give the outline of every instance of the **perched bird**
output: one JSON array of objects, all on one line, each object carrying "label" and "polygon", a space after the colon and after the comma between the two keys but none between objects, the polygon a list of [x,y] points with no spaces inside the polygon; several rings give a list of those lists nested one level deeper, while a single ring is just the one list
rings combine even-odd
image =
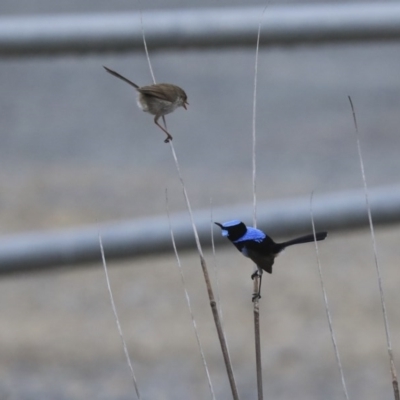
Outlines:
[{"label": "perched bird", "polygon": [[[222,236],[227,237],[244,256],[250,258],[257,266],[259,270],[252,274],[252,280],[258,274],[261,278],[263,270],[272,274],[272,267],[277,256],[282,251],[287,247],[296,244],[312,242],[316,239],[317,241],[324,240],[327,236],[327,232],[316,232],[315,239],[313,234],[302,236],[285,242],[279,243],[275,242],[261,230],[246,226],[243,222],[236,220],[222,223],[215,222],[222,230]],[[261,282],[260,279],[259,292],[253,295],[253,299],[260,298]]]},{"label": "perched bird", "polygon": [[104,66],[103,66],[108,73],[124,81],[135,88],[139,92],[137,103],[140,109],[155,116],[154,123],[167,134],[167,138],[164,143],[168,143],[172,138],[169,132],[158,123],[159,118],[162,117],[165,125],[165,115],[173,112],[177,108],[181,106],[186,109],[188,104],[187,100],[187,96],[184,90],[174,84],[162,83],[145,86],[140,87],[118,73]]}]

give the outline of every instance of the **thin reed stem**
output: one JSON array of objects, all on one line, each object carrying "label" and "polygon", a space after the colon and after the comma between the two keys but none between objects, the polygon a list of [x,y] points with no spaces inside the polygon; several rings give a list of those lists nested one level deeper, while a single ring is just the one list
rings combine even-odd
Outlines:
[{"label": "thin reed stem", "polygon": [[174,161],[181,184],[186,204],[189,214],[197,248],[200,258],[200,262],[205,280],[207,291],[214,320],[216,326],[217,332],[221,347],[233,398],[235,400],[239,399],[237,388],[230,358],[229,353],[218,310],[211,284],[206,262],[204,256],[199,238],[196,226],[194,222],[193,214],[186,188],[181,172],[179,164],[172,141],[169,141]]},{"label": "thin reed stem", "polygon": [[[262,12],[258,28],[256,48],[255,67],[254,79],[253,100],[252,132],[252,176],[253,198],[253,225],[255,229],[257,226],[257,195],[256,176],[257,178],[256,169],[256,122],[257,90],[258,68],[259,46],[261,31],[262,19],[268,4],[267,3]],[[259,298],[257,295],[253,300],[254,329],[255,341],[256,366],[257,384],[258,400],[263,400],[262,368],[262,364],[260,334],[260,323],[259,302]],[[256,295],[260,290],[261,280],[260,276],[256,275],[253,282],[253,291]],[[258,269],[257,265],[255,268]]]},{"label": "thin reed stem", "polygon": [[365,197],[372,242],[375,265],[376,269],[380,296],[384,322],[386,336],[388,355],[389,355],[390,367],[392,378],[392,384],[394,392],[394,396],[395,400],[400,400],[397,373],[394,361],[389,324],[387,315],[385,299],[380,266],[378,259],[378,255],[371,210],[367,183],[359,135],[358,127],[355,110],[351,97],[348,96],[352,112],[356,135],[357,146],[361,170],[362,178],[364,186]]},{"label": "thin reed stem", "polygon": [[220,284],[218,271],[217,264],[215,246],[214,235],[213,212],[212,203],[212,199],[210,196],[210,230],[211,242],[213,258],[213,265],[214,273],[216,284],[216,294],[217,304],[222,324],[223,322],[223,313],[221,305],[220,292]]},{"label": "thin reed stem", "polygon": [[[213,257],[214,271],[216,282],[217,291],[216,289],[217,297],[217,304],[218,310],[220,317],[223,330],[225,331],[224,324],[224,317],[221,300],[220,297],[220,289],[218,269],[216,255],[215,245],[214,238],[213,221],[212,202],[211,197],[210,200],[210,206],[211,210],[210,214],[211,240],[212,251]],[[230,359],[231,357],[230,352],[229,343],[226,337],[225,335],[225,337],[228,353]]]},{"label": "thin reed stem", "polygon": [[110,300],[115,319],[120,338],[122,343],[124,352],[128,366],[130,370],[131,375],[136,394],[138,399],[141,400],[141,398],[136,378],[131,360],[121,326],[116,308],[112,291],[108,274],[107,266],[101,236],[99,233],[99,242],[104,270],[106,279],[107,287],[110,298]]},{"label": "thin reed stem", "polygon": [[[180,169],[178,161],[172,141],[171,139],[169,142],[178,174],[182,187],[187,207],[190,217],[198,252],[200,257],[200,261],[208,293],[210,304],[220,343],[227,372],[228,377],[233,397],[234,400],[239,400],[239,397],[228,350],[221,322],[218,311],[217,304],[215,300],[207,268],[200,242],[196,226],[195,225],[192,211],[186,188]],[[145,38],[145,32],[142,25],[142,36],[147,59],[154,83],[156,82],[153,72]],[[163,121],[166,127],[165,117],[163,115]]]},{"label": "thin reed stem", "polygon": [[312,205],[313,197],[313,191],[310,198],[310,211],[312,227],[314,238],[315,247],[318,269],[321,287],[323,295],[325,308],[326,313],[330,332],[332,342],[338,367],[340,373],[342,386],[344,394],[346,400],[349,400],[349,397],[340,356],[338,348],[335,334],[333,326],[332,319],[329,307],[328,299],[325,287],[320,260],[319,253],[318,243],[316,239],[316,233],[313,214],[313,209]]},{"label": "thin reed stem", "polygon": [[140,0],[139,0],[140,8],[140,18],[142,35],[145,53],[148,64],[149,70],[154,84],[156,84],[156,81],[149,55],[147,44],[145,36],[144,25],[143,20],[142,9],[141,5]]},{"label": "thin reed stem", "polygon": [[166,189],[166,208],[168,219],[172,243],[176,259],[179,272],[180,273],[181,281],[184,291],[186,300],[190,314],[196,338],[203,364],[206,374],[209,387],[211,394],[212,399],[216,400],[215,394],[212,383],[207,363],[205,358],[205,354],[199,334],[190,299],[180,259],[177,249],[173,231],[171,223],[168,201],[168,193]]},{"label": "thin reed stem", "polygon": [[[254,321],[255,344],[256,362],[257,386],[258,400],[263,400],[263,395],[262,372],[262,361],[261,352],[260,329],[259,306],[259,300],[257,297],[254,301],[253,309]],[[258,291],[258,287],[254,289]],[[257,277],[256,276],[255,281]]]}]

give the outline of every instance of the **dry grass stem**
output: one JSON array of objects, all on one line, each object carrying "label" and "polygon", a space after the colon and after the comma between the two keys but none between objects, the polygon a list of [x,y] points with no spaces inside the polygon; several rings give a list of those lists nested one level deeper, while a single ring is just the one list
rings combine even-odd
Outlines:
[{"label": "dry grass stem", "polygon": [[172,141],[169,142],[177,171],[181,184],[186,204],[189,214],[197,248],[200,258],[200,262],[205,280],[211,308],[219,339],[227,373],[230,384],[232,395],[235,400],[239,399],[237,388],[231,362],[227,345],[217,305],[212,288],[207,266],[202,249],[196,226],[194,222],[193,214],[186,188],[181,172],[179,164]]},{"label": "dry grass stem", "polygon": [[215,395],[207,363],[205,358],[205,354],[199,334],[196,321],[194,315],[191,304],[189,293],[188,293],[185,279],[179,255],[177,249],[173,231],[170,216],[168,202],[168,193],[166,189],[166,208],[168,219],[172,243],[177,262],[178,269],[180,274],[181,280],[185,295],[186,300],[190,314],[196,338],[203,364],[205,370],[212,399],[216,400]]},{"label": "dry grass stem", "polygon": [[210,229],[211,243],[213,258],[213,265],[214,273],[216,284],[216,297],[218,309],[221,319],[222,325],[223,323],[223,313],[221,305],[220,292],[220,284],[217,263],[215,246],[214,235],[214,227],[212,202],[212,198],[210,196]]},{"label": "dry grass stem", "polygon": [[[259,300],[257,297],[254,301],[253,309],[254,321],[255,342],[256,364],[257,382],[257,386],[258,400],[262,400],[263,398],[262,370],[261,346],[260,337],[260,329],[259,306]],[[258,278],[256,276],[255,280]]]},{"label": "dry grass stem", "polygon": [[[152,67],[149,54],[146,40],[145,35],[143,19],[142,10],[141,4],[140,6],[140,18],[142,35],[144,48],[151,76],[154,84],[156,84],[156,81],[154,73]],[[140,1],[141,0],[139,0],[139,5],[140,3]]]},{"label": "dry grass stem", "polygon": [[[220,297],[220,289],[218,269],[216,254],[214,238],[214,231],[213,229],[214,225],[212,207],[212,200],[210,197],[210,206],[211,210],[210,214],[211,236],[211,244],[212,248],[214,272],[216,281],[216,285],[217,289],[216,291],[217,295],[217,304],[218,310],[220,317],[222,326],[225,331],[224,324],[224,316],[221,302]],[[231,357],[230,354],[229,343],[225,334],[225,338],[229,357]]]},{"label": "dry grass stem", "polygon": [[352,112],[356,135],[357,146],[361,170],[362,178],[364,186],[365,197],[372,242],[375,265],[377,273],[378,283],[382,309],[385,329],[387,343],[387,347],[390,363],[390,367],[395,400],[400,400],[399,391],[397,373],[395,366],[388,319],[387,315],[385,299],[381,274],[381,270],[378,258],[377,248],[374,230],[369,199],[368,189],[364,165],[362,154],[358,127],[355,110],[351,97],[348,96]]},{"label": "dry grass stem", "polygon": [[315,247],[318,269],[321,287],[323,295],[325,308],[326,313],[330,332],[332,342],[338,367],[340,373],[342,386],[344,394],[346,400],[349,400],[349,397],[340,356],[337,344],[330,311],[329,306],[328,299],[325,287],[322,271],[320,259],[319,254],[318,243],[316,239],[316,233],[314,221],[312,204],[313,198],[313,191],[310,200],[310,211],[312,227],[314,238]]},{"label": "dry grass stem", "polygon": [[[255,229],[257,226],[257,197],[256,176],[257,178],[256,169],[256,117],[257,95],[258,64],[259,50],[259,46],[261,31],[262,19],[268,4],[267,3],[262,12],[258,28],[256,47],[255,66],[254,78],[253,101],[252,130],[252,176],[253,198],[253,225]],[[261,346],[260,339],[259,299],[257,295],[254,299],[253,311],[254,317],[255,351],[256,355],[256,366],[257,384],[258,400],[263,400],[262,367]],[[260,293],[261,279],[257,274],[254,279],[253,288],[253,293]]]},{"label": "dry grass stem", "polygon": [[102,240],[99,233],[99,242],[104,270],[106,279],[107,287],[110,298],[110,300],[115,319],[120,338],[122,342],[123,348],[128,366],[130,370],[135,390],[138,399],[140,400],[141,398],[137,383],[136,377],[133,368],[127,346],[120,323],[117,311],[114,300],[109,278]]},{"label": "dry grass stem", "polygon": [[[205,280],[206,285],[212,311],[221,347],[231,389],[234,400],[238,400],[239,398],[228,350],[222,326],[212,288],[207,268],[196,227],[194,221],[191,207],[184,182],[181,173],[179,164],[172,141],[171,139],[168,143],[169,143],[180,181],[182,185],[184,195],[191,221],[196,243],[200,258],[200,262]],[[145,38],[145,32],[142,24],[142,36],[147,59],[153,78],[153,82],[156,83],[152,68]],[[166,122],[163,115],[163,121],[166,128]]]}]

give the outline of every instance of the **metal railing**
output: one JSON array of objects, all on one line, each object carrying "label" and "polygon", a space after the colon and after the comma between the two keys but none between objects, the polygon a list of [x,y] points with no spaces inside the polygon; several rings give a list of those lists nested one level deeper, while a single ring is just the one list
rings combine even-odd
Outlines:
[{"label": "metal railing", "polygon": [[[59,231],[13,235],[0,237],[0,273],[9,273],[27,270],[100,261],[98,234],[102,235],[105,250],[108,259],[125,258],[157,253],[171,250],[170,236],[166,217],[152,217],[132,221],[99,225]],[[0,17],[0,57],[76,53],[142,50],[143,46],[139,13],[114,14],[17,17]],[[366,4],[319,5],[280,7],[270,6],[264,16],[261,45],[279,45],[312,44],[351,41],[395,40],[400,38],[400,3],[388,3]],[[142,12],[148,44],[152,49],[201,48],[229,46],[254,46],[262,9],[253,7],[237,9],[209,9]],[[314,203],[314,217],[318,228],[327,230],[348,229],[366,226],[368,222],[363,191],[351,191],[317,196]],[[298,234],[310,230],[309,197],[259,203],[259,226],[273,236]],[[400,186],[372,189],[370,201],[375,224],[388,224],[400,222]],[[179,249],[194,248],[194,241],[187,213],[172,215],[175,236]],[[251,206],[247,205],[213,210],[216,220],[240,219],[249,223]],[[210,218],[208,209],[194,213],[201,239],[207,246],[210,238]],[[222,239],[217,230],[216,243]]]},{"label": "metal railing", "polygon": [[[66,230],[14,235],[0,238],[0,273],[8,273],[41,268],[47,268],[93,262],[101,262],[98,235],[101,234],[106,254],[108,260],[149,255],[172,251],[170,233],[166,216],[139,219],[132,221],[111,223]],[[368,227],[364,190],[356,190],[314,196],[313,213],[317,229],[322,229],[330,231]],[[310,206],[310,196],[258,203],[258,225],[273,237],[284,235],[293,235],[311,231]],[[374,224],[392,224],[400,222],[400,185],[370,189],[370,202]],[[192,229],[187,212],[171,215],[176,242],[179,250],[195,248]],[[219,222],[234,219],[239,219],[251,224],[252,205],[243,205],[214,209],[215,220]],[[205,246],[210,245],[210,210],[195,211],[195,219],[201,241]],[[215,243],[228,243],[226,239],[221,237],[220,229],[215,228]]]},{"label": "metal railing", "polygon": [[[136,12],[94,14],[0,17],[0,56],[57,55],[72,53],[143,51],[142,33],[140,22],[140,14]],[[288,6],[269,6],[263,17],[263,25],[260,45],[284,45],[317,44],[354,41],[398,40],[400,36],[400,3],[378,3],[333,4]],[[255,46],[257,31],[262,12],[262,7],[249,7],[245,8],[221,8],[163,11],[148,11],[142,13],[148,45],[152,50],[161,49],[204,48],[250,46]]]}]

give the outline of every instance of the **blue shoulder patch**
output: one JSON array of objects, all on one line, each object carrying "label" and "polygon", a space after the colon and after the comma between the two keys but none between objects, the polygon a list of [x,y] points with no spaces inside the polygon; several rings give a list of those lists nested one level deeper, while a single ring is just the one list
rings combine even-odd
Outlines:
[{"label": "blue shoulder patch", "polygon": [[247,227],[247,232],[240,238],[233,242],[234,243],[238,243],[244,241],[252,241],[261,242],[266,236],[266,234],[260,230],[251,227]]}]

